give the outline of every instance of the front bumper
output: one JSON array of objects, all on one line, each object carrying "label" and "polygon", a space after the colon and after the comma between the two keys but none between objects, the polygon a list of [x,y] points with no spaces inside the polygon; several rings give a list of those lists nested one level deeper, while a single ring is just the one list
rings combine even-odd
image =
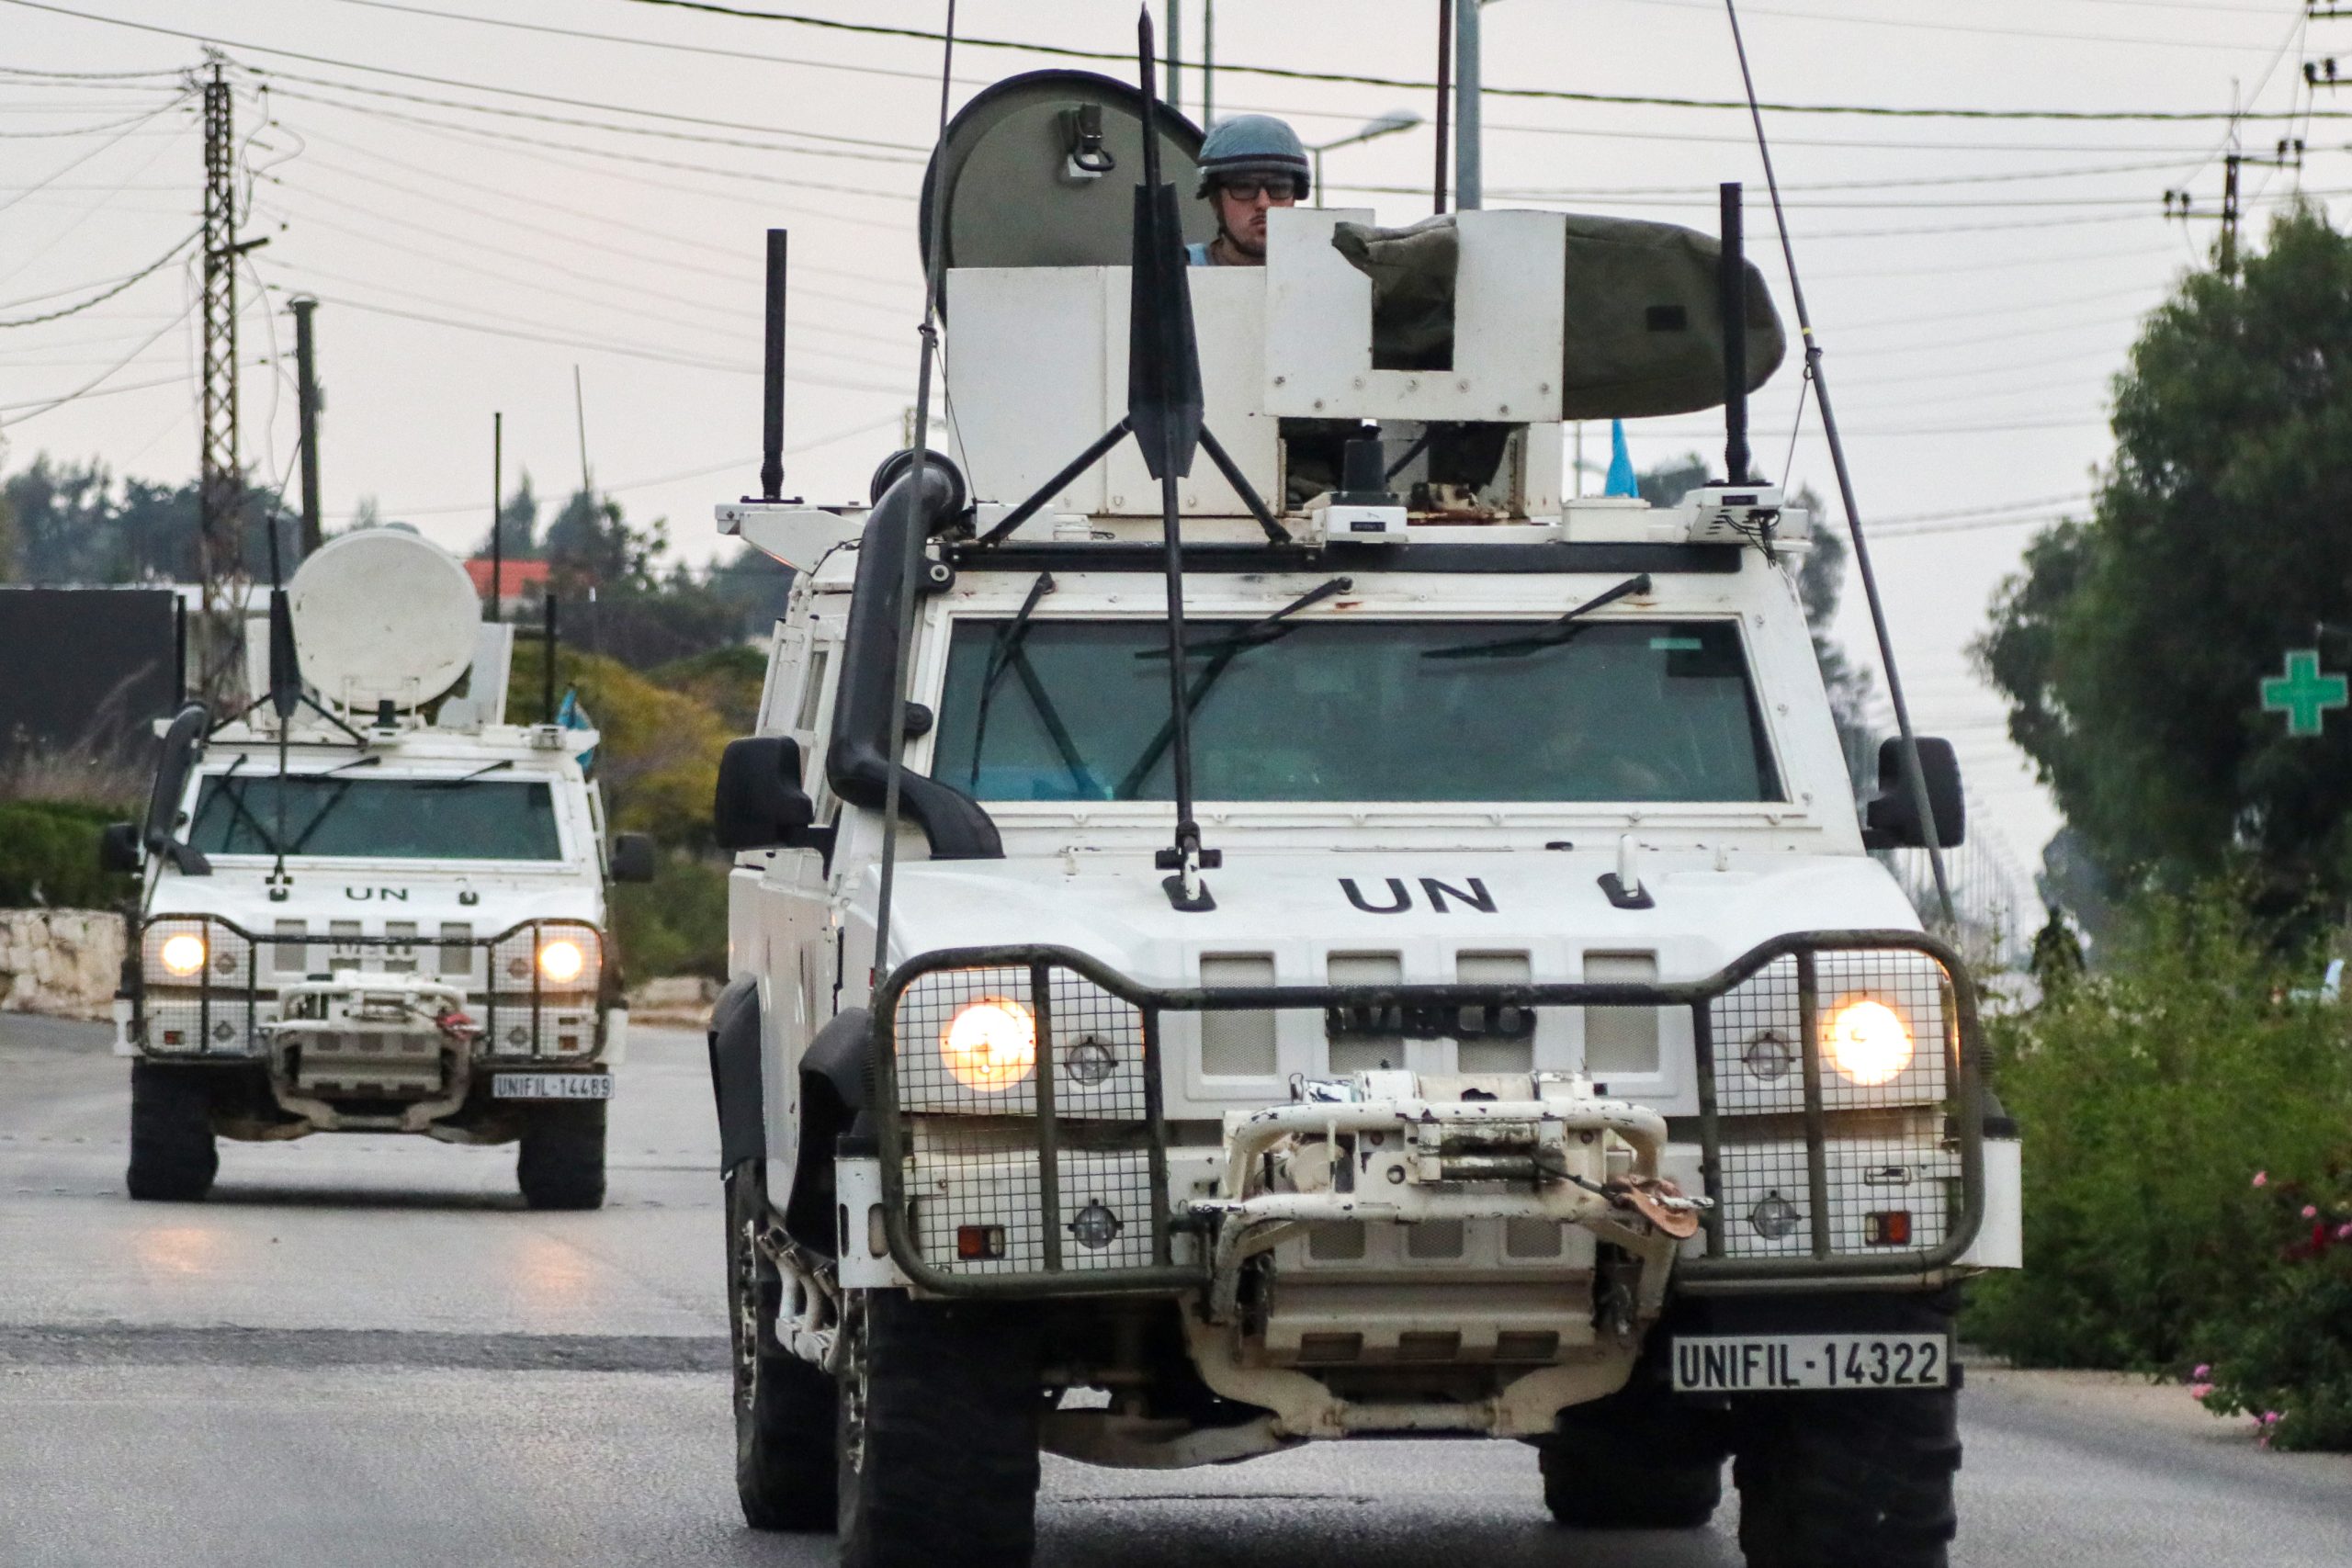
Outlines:
[{"label": "front bumper", "polygon": [[[1576,1224],[1643,1259],[1639,1317],[1653,1316],[1670,1266],[1684,1289],[1728,1291],[1928,1281],[1955,1268],[1986,1213],[1981,1035],[1973,983],[1947,946],[1914,931],[1838,931],[1777,938],[1692,983],[1168,988],[1139,987],[1085,955],[1064,948],[1020,947],[950,950],[917,957],[892,973],[876,1009],[880,1210],[889,1258],[918,1288],[949,1297],[1203,1292],[1214,1317],[1231,1313],[1244,1267],[1272,1235],[1340,1222],[1544,1219]],[[1619,1174],[1606,1169],[1606,1150],[1626,1150],[1634,1175],[1656,1176],[1667,1130],[1653,1111],[1573,1090],[1525,1102],[1295,1103],[1228,1121],[1223,1173],[1215,1194],[1180,1201],[1169,1175],[1159,1021],[1165,1011],[1306,1010],[1457,1021],[1460,1034],[1541,1008],[1668,1008],[1688,1010],[1696,1047],[1696,1126],[1673,1129],[1699,1147],[1704,1228],[1686,1247],[1661,1246],[1657,1227],[1578,1183]],[[1603,1176],[1578,1167],[1464,1168],[1376,1179],[1387,1191],[1285,1190],[1266,1160],[1279,1140],[1349,1142],[1396,1127],[1401,1144],[1423,1128],[1516,1122],[1533,1129],[1539,1140],[1591,1134]],[[1020,1084],[978,1089],[959,1080],[943,1061],[944,1032],[959,1010],[992,997],[1023,998],[1035,1021],[1035,1068]],[[1834,1072],[1823,1032],[1831,1010],[1865,998],[1899,1010],[1916,1040],[1914,1060],[1883,1085],[1865,1086]]]},{"label": "front bumper", "polygon": [[[618,978],[596,926],[578,919],[530,920],[479,939],[445,924],[441,934],[257,936],[220,917],[159,915],[142,921],[117,1011],[119,1053],[175,1061],[277,1060],[288,1043],[325,1043],[328,1052],[400,1039],[417,1055],[450,1051],[483,1063],[582,1065],[607,1057]],[[202,963],[194,974],[175,977],[161,961],[166,942],[191,935],[202,942]],[[581,954],[578,973],[560,984],[549,980],[537,958],[545,946],[569,942]],[[463,1030],[445,1030],[438,1020],[451,1012],[463,1016]]]}]

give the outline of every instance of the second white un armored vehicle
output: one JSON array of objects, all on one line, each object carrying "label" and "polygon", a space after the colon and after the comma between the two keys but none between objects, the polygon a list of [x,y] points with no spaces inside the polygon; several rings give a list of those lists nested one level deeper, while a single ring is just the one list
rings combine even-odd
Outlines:
[{"label": "second white un armored vehicle", "polygon": [[510,724],[505,713],[514,627],[483,622],[465,570],[417,535],[386,527],[329,540],[247,627],[249,707],[217,717],[191,703],[167,727],[146,820],[108,830],[107,863],[141,875],[117,1017],[119,1054],[131,1057],[130,1196],[146,1201],[202,1198],[218,1171],[217,1137],[277,1141],[323,1132],[401,1132],[466,1145],[518,1142],[517,1178],[526,1201],[542,1208],[594,1208],[604,1201],[606,1107],[628,1023],[609,936],[608,883],[653,874],[650,840],[622,834],[607,852],[601,793],[582,764],[598,741],[594,730],[557,724],[551,668],[539,724]]},{"label": "second white un armored vehicle", "polygon": [[933,158],[925,200],[940,240],[952,422],[938,453],[885,462],[866,508],[763,498],[718,508],[722,527],[799,569],[753,736],[729,748],[716,804],[719,841],[734,849],[729,985],[711,1035],[728,1194],[740,1495],[756,1527],[838,1530],[857,1566],[1028,1562],[1041,1450],[1114,1467],[1219,1464],[1318,1439],[1407,1435],[1531,1442],[1562,1525],[1695,1527],[1712,1516],[1733,1461],[1747,1561],[1760,1568],[1922,1568],[1945,1562],[1958,1453],[1951,1321],[1960,1280],[2018,1258],[2016,1143],[1990,1136],[1974,987],[1869,849],[1959,838],[1960,794],[1948,747],[1917,753],[1929,816],[1891,745],[1882,796],[1858,815],[1793,581],[1808,523],[1741,469],[1677,510],[1563,495],[1563,420],[1739,404],[1781,345],[1761,277],[1707,235],[1532,211],[1480,211],[1397,235],[1339,208],[1272,211],[1268,265],[1180,269],[1176,243],[1209,234],[1193,189],[1199,133],[1161,107],[1154,194],[1144,96],[1104,78],[1055,71],[1001,83],[964,109]]}]

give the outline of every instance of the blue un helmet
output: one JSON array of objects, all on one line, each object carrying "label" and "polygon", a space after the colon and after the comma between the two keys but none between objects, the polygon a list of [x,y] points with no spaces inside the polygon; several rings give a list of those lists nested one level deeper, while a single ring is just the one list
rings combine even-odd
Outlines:
[{"label": "blue un helmet", "polygon": [[1295,183],[1296,197],[1303,201],[1311,196],[1310,163],[1299,138],[1285,122],[1270,115],[1242,115],[1218,123],[1205,135],[1198,162],[1200,183],[1196,195],[1206,197],[1211,187],[1230,178],[1289,176]]}]

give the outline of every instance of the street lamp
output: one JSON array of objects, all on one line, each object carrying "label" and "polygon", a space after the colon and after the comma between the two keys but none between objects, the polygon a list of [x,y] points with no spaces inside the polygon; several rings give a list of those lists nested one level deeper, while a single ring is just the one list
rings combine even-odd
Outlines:
[{"label": "street lamp", "polygon": [[1356,131],[1340,139],[1308,147],[1313,159],[1314,205],[1323,207],[1324,182],[1322,158],[1326,152],[1369,141],[1383,136],[1410,130],[1422,123],[1422,118],[1417,111],[1400,107],[1367,122]]}]

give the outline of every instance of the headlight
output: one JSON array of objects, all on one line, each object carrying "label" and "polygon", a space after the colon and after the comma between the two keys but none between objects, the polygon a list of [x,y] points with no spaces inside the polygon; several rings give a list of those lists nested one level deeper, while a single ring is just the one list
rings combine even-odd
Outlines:
[{"label": "headlight", "polygon": [[1035,1066],[1036,1041],[1034,1017],[1024,1006],[1009,998],[989,996],[959,1009],[942,1033],[942,1055],[950,1072],[966,1087],[987,1094],[1008,1090],[1028,1077]]},{"label": "headlight", "polygon": [[203,937],[194,932],[182,931],[165,938],[159,950],[160,961],[165,971],[174,976],[189,977],[196,976],[204,968],[207,957],[207,946]]},{"label": "headlight", "polygon": [[1910,1030],[1898,1011],[1883,1002],[1866,998],[1848,998],[1835,1008],[1823,1026],[1823,1045],[1826,1055],[1837,1070],[1859,1086],[1874,1087],[1889,1083],[1911,1064],[1915,1048]]},{"label": "headlight", "polygon": [[567,985],[580,978],[587,965],[585,956],[579,943],[571,939],[559,938],[545,942],[537,951],[537,963],[544,979],[557,985]]}]

